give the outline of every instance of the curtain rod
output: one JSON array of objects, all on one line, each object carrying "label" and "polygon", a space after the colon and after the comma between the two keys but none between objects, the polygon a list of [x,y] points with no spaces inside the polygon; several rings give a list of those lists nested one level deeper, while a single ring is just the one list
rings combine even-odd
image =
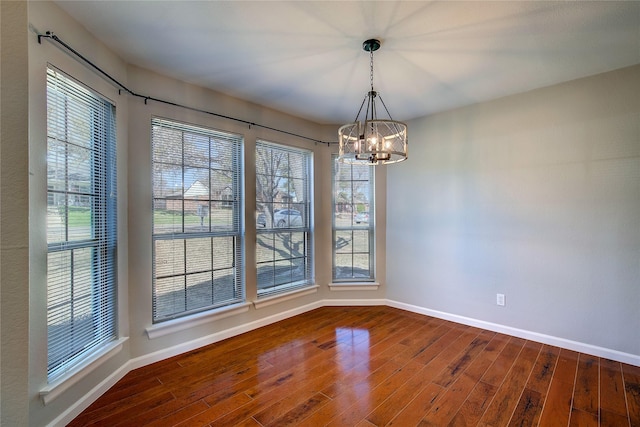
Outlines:
[{"label": "curtain rod", "polygon": [[153,101],[164,104],[186,109],[245,124],[250,127],[254,126],[281,133],[329,146],[331,143],[291,132],[233,117],[186,105],[149,96],[136,93],[124,85],[69,45],[62,40],[51,31],[46,31],[46,34],[37,34],[39,45],[43,37],[55,41],[82,61],[101,74],[105,78],[118,87],[119,94],[123,90],[132,96],[144,99],[145,105],[149,101]]}]

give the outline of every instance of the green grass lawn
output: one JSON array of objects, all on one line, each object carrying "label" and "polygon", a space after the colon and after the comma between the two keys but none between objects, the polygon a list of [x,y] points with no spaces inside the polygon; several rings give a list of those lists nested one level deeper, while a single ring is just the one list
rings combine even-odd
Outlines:
[{"label": "green grass lawn", "polygon": [[68,222],[70,226],[91,226],[91,213],[89,208],[68,206]]},{"label": "green grass lawn", "polygon": [[[71,227],[76,226],[80,227],[91,225],[91,212],[90,208],[68,206],[68,223]],[[154,223],[158,225],[171,224],[179,224],[182,220],[182,216],[168,211],[154,211]],[[213,212],[213,221],[214,225],[225,225],[230,223],[232,213],[231,210],[225,209],[223,210],[217,210]],[[185,224],[200,224],[201,219],[200,216],[193,214],[186,214],[184,217]],[[205,217],[205,222],[208,222],[208,217]]]},{"label": "green grass lawn", "polygon": [[[155,211],[153,219],[155,225],[172,224],[176,224],[182,222],[182,216],[168,211]],[[200,224],[200,216],[190,214],[184,215],[185,224]]]}]

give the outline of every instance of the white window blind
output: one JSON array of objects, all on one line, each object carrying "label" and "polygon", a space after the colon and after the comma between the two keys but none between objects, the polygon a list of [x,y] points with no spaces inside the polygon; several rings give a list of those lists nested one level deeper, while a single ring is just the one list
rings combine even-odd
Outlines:
[{"label": "white window blind", "polygon": [[257,140],[256,147],[256,210],[257,243],[256,248],[258,298],[313,284],[313,272],[311,214],[312,210],[311,181],[311,152]]},{"label": "white window blind", "polygon": [[116,337],[116,246],[117,242],[116,193],[116,160],[115,107],[96,93],[73,80],[50,66],[47,71],[47,239],[48,243],[47,274],[48,370],[49,381],[59,378]]},{"label": "white window blind", "polygon": [[242,204],[242,137],[210,129],[158,118],[152,118],[153,181],[153,322],[159,322],[243,301],[244,295]]},{"label": "white window blind", "polygon": [[333,218],[333,282],[342,282],[371,281],[375,280],[374,265],[375,227],[374,214],[375,210],[374,197],[374,166],[362,164],[349,164],[339,162],[337,156],[333,156],[333,189],[332,196]]}]

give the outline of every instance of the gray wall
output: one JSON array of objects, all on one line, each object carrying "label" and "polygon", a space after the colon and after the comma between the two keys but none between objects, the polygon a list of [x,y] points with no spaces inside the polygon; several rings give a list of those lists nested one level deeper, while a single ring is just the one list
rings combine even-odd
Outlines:
[{"label": "gray wall", "polygon": [[27,383],[28,367],[23,358],[28,352],[28,306],[29,302],[28,273],[28,166],[28,104],[25,94],[28,90],[27,27],[27,2],[13,2],[1,1],[0,6],[0,101],[1,108],[0,125],[1,146],[0,155],[0,243],[0,372],[2,376],[0,384],[0,424],[15,426],[25,425],[28,419]]},{"label": "gray wall", "polygon": [[[448,112],[410,122],[410,156],[407,162],[388,169],[387,258],[387,298],[393,301],[614,350],[640,356],[640,122],[640,65]],[[506,307],[496,306],[496,293],[506,294]]]}]

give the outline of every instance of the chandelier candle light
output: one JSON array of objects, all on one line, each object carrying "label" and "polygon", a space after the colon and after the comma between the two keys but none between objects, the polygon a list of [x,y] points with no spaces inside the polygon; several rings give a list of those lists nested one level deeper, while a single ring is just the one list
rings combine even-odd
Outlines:
[{"label": "chandelier candle light", "polygon": [[[380,41],[376,39],[368,39],[363,44],[363,50],[370,52],[370,75],[371,89],[366,95],[357,114],[355,122],[344,125],[338,129],[339,143],[339,160],[344,163],[378,165],[395,163],[407,160],[407,127],[405,123],[393,120],[379,93],[373,89],[373,52],[380,48]],[[376,99],[379,98],[381,103],[389,118],[389,120],[377,119]],[[364,121],[359,120],[366,102],[367,107],[364,113]]]}]

